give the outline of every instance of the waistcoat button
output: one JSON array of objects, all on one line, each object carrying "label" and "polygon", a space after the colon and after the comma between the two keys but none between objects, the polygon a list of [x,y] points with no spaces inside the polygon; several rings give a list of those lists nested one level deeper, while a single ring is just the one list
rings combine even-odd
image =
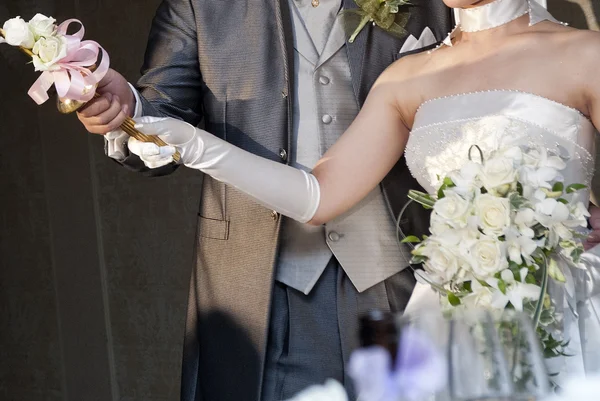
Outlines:
[{"label": "waistcoat button", "polygon": [[328,234],[328,236],[329,240],[333,242],[337,242],[341,239],[340,234],[334,231],[333,231]]},{"label": "waistcoat button", "polygon": [[325,114],[322,118],[322,122],[326,124],[330,124],[332,121],[333,119],[331,115]]},{"label": "waistcoat button", "polygon": [[284,161],[287,161],[287,151],[285,149],[281,148],[279,152],[279,154],[280,158]]},{"label": "waistcoat button", "polygon": [[330,83],[330,79],[329,78],[325,76],[321,76],[319,79],[319,81],[322,85],[326,85]]}]

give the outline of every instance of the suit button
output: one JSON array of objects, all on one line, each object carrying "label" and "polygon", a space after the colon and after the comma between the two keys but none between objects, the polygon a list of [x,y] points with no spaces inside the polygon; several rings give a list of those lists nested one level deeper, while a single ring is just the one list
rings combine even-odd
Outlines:
[{"label": "suit button", "polygon": [[330,79],[329,78],[325,76],[321,76],[319,79],[319,82],[323,85],[328,85],[330,83]]},{"label": "suit button", "polygon": [[340,234],[334,231],[333,231],[328,234],[328,236],[329,240],[333,242],[337,242],[341,239]]},{"label": "suit button", "polygon": [[280,158],[284,161],[287,161],[287,151],[283,148],[279,150],[279,154]]},{"label": "suit button", "polygon": [[325,114],[322,118],[322,122],[326,124],[330,124],[331,123],[333,119],[331,115]]},{"label": "suit button", "polygon": [[271,218],[275,221],[277,221],[279,218],[279,213],[275,211],[272,211],[271,214]]}]

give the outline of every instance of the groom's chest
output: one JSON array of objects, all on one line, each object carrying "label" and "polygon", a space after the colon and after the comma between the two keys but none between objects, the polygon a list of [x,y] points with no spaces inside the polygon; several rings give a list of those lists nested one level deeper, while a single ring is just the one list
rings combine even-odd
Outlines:
[{"label": "groom's chest", "polygon": [[[198,45],[199,66],[209,93],[233,98],[282,94],[287,86],[286,80],[294,77],[294,51],[316,62],[324,52],[334,53],[345,45],[356,96],[362,101],[376,77],[388,66],[396,60],[406,38],[395,37],[369,24],[352,44],[346,44],[347,33],[337,15],[339,10],[357,7],[353,0],[319,0],[317,8],[312,6],[318,1],[306,0],[244,0],[228,1],[218,0],[208,1],[194,0],[194,7]],[[418,38],[430,20],[419,15],[420,11],[416,8],[407,27]],[[440,0],[426,0],[435,2]]]}]

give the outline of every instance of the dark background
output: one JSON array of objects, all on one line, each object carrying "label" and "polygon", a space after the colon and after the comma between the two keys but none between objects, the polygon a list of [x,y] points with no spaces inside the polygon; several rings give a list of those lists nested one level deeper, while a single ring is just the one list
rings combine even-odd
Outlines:
[{"label": "dark background", "polygon": [[[0,401],[176,401],[179,395],[180,360],[189,273],[192,265],[196,214],[201,177],[197,171],[182,169],[172,176],[152,179],[126,171],[103,155],[103,138],[85,133],[75,116],[58,115],[52,100],[42,107],[36,106],[25,93],[37,76],[21,54],[6,45],[0,47]],[[19,15],[28,20],[37,12],[53,16],[59,21],[74,17],[83,21],[87,27],[86,38],[97,40],[111,53],[112,66],[133,82],[137,79],[153,14],[160,0],[0,0],[0,22]],[[576,26],[596,28],[600,13],[600,0],[549,0],[550,9],[558,17]]]}]

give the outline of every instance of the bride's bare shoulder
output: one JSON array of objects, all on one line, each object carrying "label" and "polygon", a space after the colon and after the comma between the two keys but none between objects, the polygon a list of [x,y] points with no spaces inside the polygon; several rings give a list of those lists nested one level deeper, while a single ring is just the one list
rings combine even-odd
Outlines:
[{"label": "bride's bare shoulder", "polygon": [[401,58],[392,64],[388,70],[393,74],[399,77],[409,75],[413,78],[423,73],[426,69],[427,65],[431,64],[431,61],[440,53],[442,49],[439,49],[435,51],[425,51],[408,55]]},{"label": "bride's bare shoulder", "polygon": [[548,38],[552,46],[559,48],[567,52],[571,51],[576,52],[586,52],[590,51],[600,55],[600,32],[584,29],[578,29],[566,26],[555,24],[550,24],[547,29],[540,32],[543,34],[548,34]]},{"label": "bride's bare shoulder", "polygon": [[398,108],[405,118],[405,121],[410,121],[416,109],[428,95],[436,76],[438,76],[441,64],[438,55],[443,54],[443,48],[433,52],[425,51],[403,57],[392,64],[383,72],[375,86],[385,86],[391,90],[393,97]]},{"label": "bride's bare shoulder", "polygon": [[586,59],[591,57],[595,61],[600,60],[600,32],[589,30],[573,30],[565,40],[570,50],[577,52]]},{"label": "bride's bare shoulder", "polygon": [[430,77],[441,67],[438,59],[438,53],[443,53],[440,49],[434,52],[430,51],[424,51],[420,53],[413,54],[403,57],[390,65],[381,75],[380,80],[389,83],[393,83],[396,88],[400,93],[411,94],[416,92],[410,89],[419,88],[423,88],[423,81],[426,77]]},{"label": "bride's bare shoulder", "polygon": [[[593,72],[594,76],[598,77],[598,66],[600,66],[600,32],[589,30],[572,29],[566,28],[555,35],[552,43],[554,50],[560,54],[560,59],[567,63],[575,71],[583,71]],[[592,79],[588,75],[585,79]]]}]

